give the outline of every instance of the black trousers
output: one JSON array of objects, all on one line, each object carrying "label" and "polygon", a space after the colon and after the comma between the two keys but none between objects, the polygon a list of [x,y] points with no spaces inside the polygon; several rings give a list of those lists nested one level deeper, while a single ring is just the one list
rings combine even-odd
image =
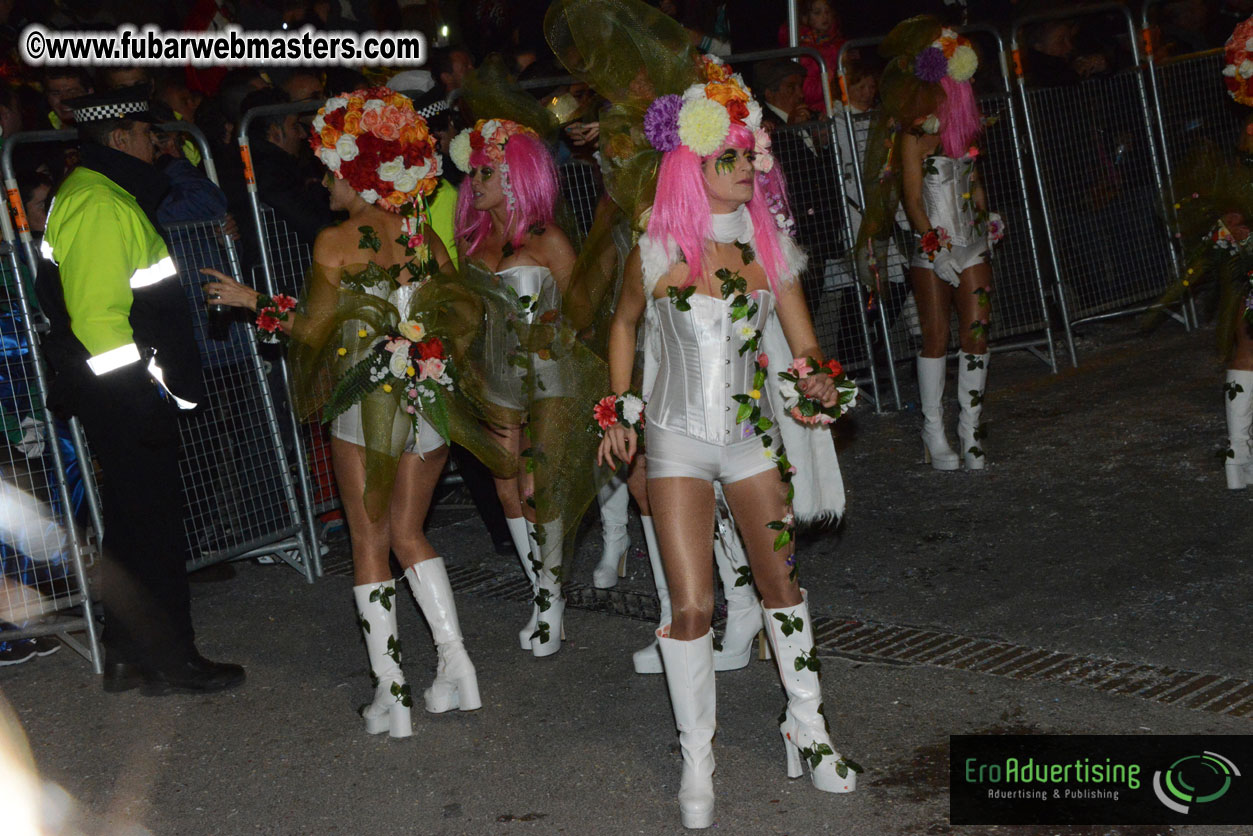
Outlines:
[{"label": "black trousers", "polygon": [[102,639],[110,661],[158,666],[183,661],[194,652],[194,633],[191,622],[189,590],[185,566],[188,556],[184,525],[184,499],[179,470],[179,434],[176,407],[164,401],[138,364],[105,375],[80,379],[74,402],[92,451],[102,468],[101,498],[104,527],[101,593],[105,623]]}]

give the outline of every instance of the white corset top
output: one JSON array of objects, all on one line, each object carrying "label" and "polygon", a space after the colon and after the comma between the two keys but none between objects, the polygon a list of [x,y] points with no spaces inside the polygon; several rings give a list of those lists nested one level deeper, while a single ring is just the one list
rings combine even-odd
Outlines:
[{"label": "white corset top", "polygon": [[925,158],[922,191],[924,207],[932,227],[943,227],[948,233],[954,246],[969,246],[983,239],[983,234],[977,228],[976,208],[973,199],[973,183],[974,161],[969,158],[956,159],[940,154]]},{"label": "white corset top", "polygon": [[[767,290],[758,290],[749,295],[757,304],[757,313],[736,322],[731,321],[731,301],[698,293],[691,294],[687,300],[691,310],[679,311],[669,296],[654,300],[660,348],[657,374],[646,409],[647,419],[659,427],[713,444],[729,444],[755,437],[750,422],[737,423],[735,419],[739,404],[732,396],[751,392],[758,353],[764,349],[739,351],[755,332],[763,330],[773,310],[775,296]],[[760,404],[762,416],[774,420],[767,392],[761,391]]]}]

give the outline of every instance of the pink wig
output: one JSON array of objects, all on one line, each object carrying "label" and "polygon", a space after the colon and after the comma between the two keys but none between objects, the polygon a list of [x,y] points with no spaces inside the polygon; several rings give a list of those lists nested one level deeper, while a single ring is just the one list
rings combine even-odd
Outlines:
[{"label": "pink wig", "polygon": [[[469,163],[474,167],[491,166],[502,179],[502,188],[508,200],[512,196],[505,233],[507,238],[515,248],[521,246],[529,229],[536,225],[545,226],[553,223],[555,206],[559,192],[558,176],[552,156],[542,141],[526,134],[514,134],[508,141],[504,150],[505,172],[483,149],[473,152]],[[460,186],[456,210],[457,236],[468,241],[467,255],[473,254],[491,232],[490,212],[474,209],[471,183],[468,175]]]},{"label": "pink wig", "polygon": [[937,113],[941,128],[941,137],[946,155],[953,158],[962,158],[982,131],[982,119],[970,82],[956,82],[946,75],[939,81],[945,93],[945,100],[938,106]]},{"label": "pink wig", "polygon": [[[684,145],[664,155],[659,171],[656,195],[648,226],[648,235],[658,243],[673,237],[689,268],[685,287],[704,276],[704,256],[711,234],[711,212],[700,158]],[[747,208],[754,225],[753,248],[766,273],[771,289],[777,292],[779,280],[787,268],[778,236],[782,234],[776,225],[770,205],[790,218],[782,176],[777,163],[768,174],[757,172],[753,198],[748,201]],[[754,135],[742,126],[733,124],[725,146],[711,157],[728,148],[750,149],[754,147]]]}]

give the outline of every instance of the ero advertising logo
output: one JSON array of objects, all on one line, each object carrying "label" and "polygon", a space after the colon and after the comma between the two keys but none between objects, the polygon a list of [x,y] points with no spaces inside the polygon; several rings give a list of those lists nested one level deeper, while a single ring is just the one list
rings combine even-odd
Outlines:
[{"label": "ero advertising logo", "polygon": [[950,737],[950,824],[1253,824],[1253,792],[1239,785],[1253,760],[1253,736],[1091,736],[1019,735],[993,736],[964,735]]}]

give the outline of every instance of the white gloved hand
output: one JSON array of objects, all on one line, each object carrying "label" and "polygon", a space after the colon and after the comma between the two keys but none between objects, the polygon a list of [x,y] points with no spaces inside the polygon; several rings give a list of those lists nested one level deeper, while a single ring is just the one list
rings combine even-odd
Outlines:
[{"label": "white gloved hand", "polygon": [[951,251],[947,249],[941,249],[935,253],[934,259],[931,264],[931,268],[940,279],[947,282],[955,287],[960,287],[960,273],[957,267],[956,261]]}]

